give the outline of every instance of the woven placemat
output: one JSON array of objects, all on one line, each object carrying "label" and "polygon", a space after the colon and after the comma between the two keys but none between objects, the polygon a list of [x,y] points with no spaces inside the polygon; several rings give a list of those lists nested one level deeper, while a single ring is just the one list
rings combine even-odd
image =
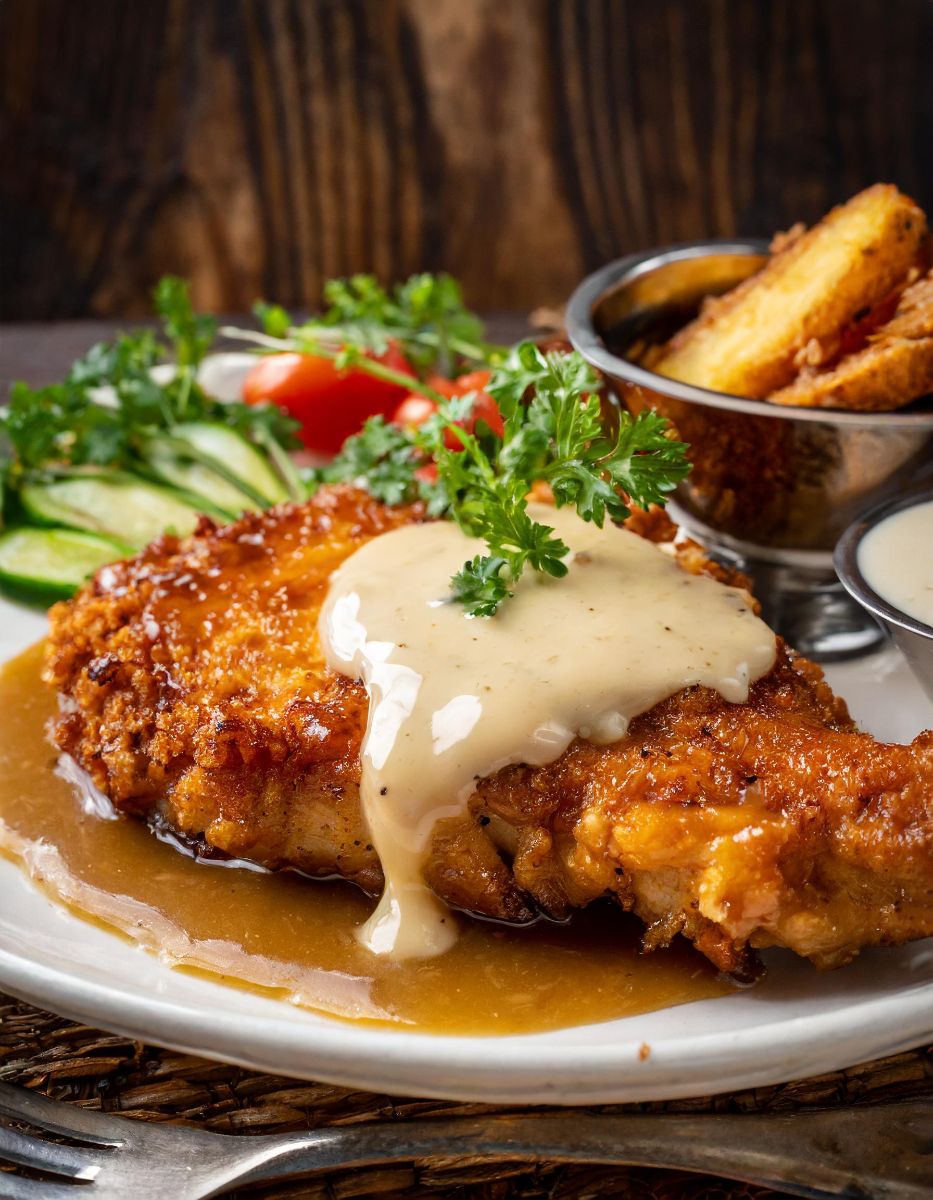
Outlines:
[{"label": "woven placemat", "polygon": [[[170,1122],[244,1136],[382,1119],[399,1121],[442,1113],[469,1114],[518,1111],[515,1106],[492,1106],[398,1098],[272,1076],[169,1051],[87,1027],[0,995],[0,1078],[91,1109],[101,1109],[138,1120]],[[563,1200],[570,1197],[617,1197],[662,1200],[762,1199],[777,1194],[760,1188],[676,1172],[632,1168],[490,1163],[466,1157],[439,1165],[417,1164],[332,1173],[309,1182],[287,1183],[228,1194],[273,1200],[383,1198],[439,1196],[478,1200]],[[933,1094],[933,1045],[928,1047],[807,1080],[708,1098],[617,1107],[642,1111],[699,1112],[791,1111]]]}]

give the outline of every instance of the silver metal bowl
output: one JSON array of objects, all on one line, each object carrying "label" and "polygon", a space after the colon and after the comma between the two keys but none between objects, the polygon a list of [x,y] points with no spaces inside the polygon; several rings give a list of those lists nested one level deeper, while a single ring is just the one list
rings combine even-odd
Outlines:
[{"label": "silver metal bowl", "polygon": [[922,400],[896,412],[876,413],[784,407],[670,380],[630,360],[647,346],[664,341],[695,315],[705,297],[722,294],[760,268],[769,256],[765,241],[716,239],[645,252],[613,262],[585,279],[570,298],[566,320],[569,337],[576,349],[611,381],[622,403],[633,412],[647,405],[665,414],[691,447],[692,473],[678,488],[671,505],[674,516],[718,558],[748,573],[769,623],[803,654],[826,661],[865,653],[884,637],[881,627],[845,591],[834,573],[832,553],[839,536],[860,513],[886,497],[900,494],[924,476],[933,478],[933,404]]},{"label": "silver metal bowl", "polygon": [[[845,589],[863,608],[881,623],[901,649],[922,686],[933,700],[933,627],[903,612],[879,595],[864,579],[858,561],[859,547],[866,534],[889,517],[913,506],[933,501],[933,491],[920,490],[875,507],[851,525],[837,544],[834,556],[835,569]],[[933,548],[919,545],[916,552],[921,555],[933,553]]]}]

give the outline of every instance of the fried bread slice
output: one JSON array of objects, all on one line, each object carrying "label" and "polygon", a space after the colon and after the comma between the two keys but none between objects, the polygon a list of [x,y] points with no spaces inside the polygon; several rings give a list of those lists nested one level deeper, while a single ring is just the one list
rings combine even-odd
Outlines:
[{"label": "fried bread slice", "polygon": [[779,404],[810,407],[823,407],[869,411],[892,411],[933,391],[933,273],[929,273],[904,291],[892,318],[872,333],[861,350],[844,356],[836,363],[822,369],[804,367],[793,383],[768,397],[769,401]]},{"label": "fried bread slice", "polygon": [[709,303],[699,317],[675,335],[651,365],[661,375],[715,390],[761,399],[792,383],[800,355],[822,345],[827,356],[834,352],[841,332],[904,283],[926,249],[927,223],[921,208],[891,185],[876,184],[835,209],[809,231],[786,240],[763,269],[724,296]]}]

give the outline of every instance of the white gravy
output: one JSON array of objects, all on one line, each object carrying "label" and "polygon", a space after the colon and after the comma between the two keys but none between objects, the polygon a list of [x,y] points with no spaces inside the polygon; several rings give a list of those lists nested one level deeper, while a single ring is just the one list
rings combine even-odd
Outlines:
[{"label": "white gravy", "polygon": [[387,879],[383,898],[360,935],[371,951],[403,958],[433,955],[448,949],[456,938],[455,920],[424,884],[421,868],[435,822],[463,812],[477,780],[513,763],[542,765],[557,759],[577,736],[605,744],[624,737],[630,720],[687,686],[698,684],[717,690],[728,702],[744,702],[749,684],[769,671],[775,658],[775,636],[751,610],[745,592],[684,572],[669,554],[631,532],[609,525],[602,530],[583,522],[571,511],[530,505],[534,518],[553,527],[571,548],[570,573],[559,581],[529,570],[494,618],[471,618],[449,598],[449,577],[485,546],[448,521],[403,527],[366,543],[333,575],[319,628],[327,661],[340,673],[363,680],[371,703],[362,752],[361,804]]},{"label": "white gravy", "polygon": [[933,500],[912,506],[890,516],[865,535],[858,548],[858,566],[865,580],[874,591],[894,607],[917,620],[933,626]]}]

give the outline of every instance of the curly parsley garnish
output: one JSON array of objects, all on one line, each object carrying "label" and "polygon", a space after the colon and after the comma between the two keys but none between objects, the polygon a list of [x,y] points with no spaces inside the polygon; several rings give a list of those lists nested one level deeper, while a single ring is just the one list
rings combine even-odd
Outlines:
[{"label": "curly parsley garnish", "polygon": [[[530,341],[520,344],[494,372],[487,390],[497,402],[505,425],[501,438],[480,421],[472,433],[457,424],[469,416],[476,395],[446,399],[437,395],[438,411],[421,427],[404,431],[373,417],[356,437],[348,439],[339,457],[314,475],[314,482],[354,481],[388,503],[425,499],[432,513],[450,515],[467,534],[485,541],[489,552],[468,561],[452,579],[452,596],[474,616],[493,616],[527,567],[557,577],[567,574],[569,549],[548,525],[538,522],[528,512],[528,495],[535,483],[549,485],[557,507],[573,506],[581,518],[602,527],[606,518],[620,522],[630,514],[629,504],[642,508],[664,503],[667,495],[689,471],[685,444],[671,439],[668,422],[648,409],[634,418],[619,410],[608,423],[602,414],[599,380],[584,359],[576,353],[544,353]],[[437,482],[423,479],[425,463],[436,462]],[[450,430],[463,448],[453,451],[444,441]]]},{"label": "curly parsley garnish", "polygon": [[[354,366],[362,355],[382,355],[394,343],[420,373],[455,374],[462,364],[486,364],[503,359],[508,349],[484,341],[482,321],[464,306],[460,284],[449,275],[421,273],[387,291],[372,275],[358,274],[346,279],[331,280],[325,285],[324,296],[327,307],[323,315],[297,323],[283,307],[260,302],[253,308],[262,325],[264,336],[261,340],[249,331],[232,328],[221,331],[231,337],[260,342],[270,349],[295,350],[334,358],[340,366]],[[392,372],[384,371],[380,377],[396,383]]]}]

